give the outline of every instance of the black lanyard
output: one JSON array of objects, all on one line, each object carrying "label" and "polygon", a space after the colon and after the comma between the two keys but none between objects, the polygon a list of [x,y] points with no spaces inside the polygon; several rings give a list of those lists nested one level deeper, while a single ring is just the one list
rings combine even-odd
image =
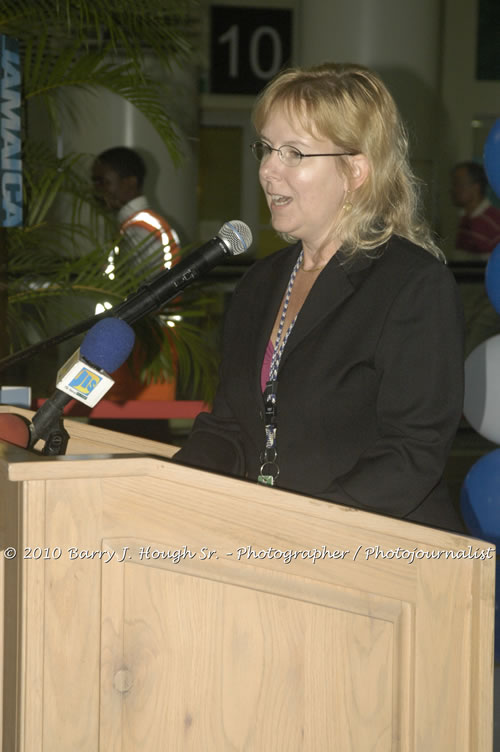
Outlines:
[{"label": "black lanyard", "polygon": [[288,306],[296,275],[302,263],[303,251],[301,251],[290,276],[271,361],[269,376],[263,396],[265,408],[264,416],[265,422],[266,446],[260,456],[261,464],[260,473],[257,478],[258,482],[267,485],[273,486],[279,475],[279,468],[276,442],[277,436],[277,405],[278,373],[283,351],[295,323],[297,316],[293,319],[281,341]]}]

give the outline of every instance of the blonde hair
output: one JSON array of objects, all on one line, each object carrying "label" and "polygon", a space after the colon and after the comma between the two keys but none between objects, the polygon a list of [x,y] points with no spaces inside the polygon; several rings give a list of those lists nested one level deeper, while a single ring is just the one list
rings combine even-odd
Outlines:
[{"label": "blonde hair", "polygon": [[[394,234],[407,238],[443,260],[444,256],[433,240],[431,232],[420,212],[419,182],[413,173],[408,160],[408,137],[393,98],[380,78],[372,71],[360,65],[327,63],[307,69],[295,68],[284,71],[269,83],[257,99],[253,113],[253,122],[257,132],[261,131],[272,109],[281,106],[289,116],[298,120],[302,128],[315,137],[327,138],[343,151],[363,154],[369,163],[369,173],[363,184],[356,189],[352,197],[352,210],[340,212],[335,231],[347,252],[370,251],[382,245]],[[345,175],[350,176],[350,157],[340,157],[337,165]]]}]

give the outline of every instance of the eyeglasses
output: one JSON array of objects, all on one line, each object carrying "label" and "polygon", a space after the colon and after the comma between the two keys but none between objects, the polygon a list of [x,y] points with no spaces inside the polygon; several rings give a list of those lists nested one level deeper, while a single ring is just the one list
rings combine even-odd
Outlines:
[{"label": "eyeglasses", "polygon": [[304,154],[295,147],[287,145],[277,148],[272,147],[265,142],[258,140],[250,145],[253,155],[259,163],[268,157],[272,151],[276,151],[283,163],[287,166],[298,166],[303,158],[327,156],[335,157],[344,156],[355,156],[358,152],[325,153],[319,154]]}]

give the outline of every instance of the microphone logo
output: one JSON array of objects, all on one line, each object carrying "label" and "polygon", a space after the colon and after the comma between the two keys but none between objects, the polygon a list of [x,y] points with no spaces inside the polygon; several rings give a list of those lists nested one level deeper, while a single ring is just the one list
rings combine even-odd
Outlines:
[{"label": "microphone logo", "polygon": [[79,349],[74,354],[60,369],[57,375],[56,387],[60,391],[90,407],[94,407],[98,403],[114,384],[114,380],[103,370],[93,366],[80,355]]},{"label": "microphone logo", "polygon": [[102,376],[93,371],[88,368],[82,368],[72,379],[68,385],[69,389],[75,390],[82,398],[86,399],[90,394],[99,384],[102,380]]}]

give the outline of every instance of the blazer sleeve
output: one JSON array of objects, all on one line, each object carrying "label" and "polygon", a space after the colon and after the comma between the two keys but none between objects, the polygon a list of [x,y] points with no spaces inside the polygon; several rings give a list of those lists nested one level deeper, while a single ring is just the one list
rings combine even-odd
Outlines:
[{"label": "blazer sleeve", "polygon": [[349,471],[334,480],[320,497],[353,506],[401,517],[411,514],[441,481],[448,454],[462,414],[464,381],[463,328],[463,314],[457,286],[452,274],[444,265],[432,263],[424,266],[404,284],[395,298],[387,316],[376,348],[375,365],[379,378],[377,409],[378,437]]},{"label": "blazer sleeve", "polygon": [[240,438],[240,430],[239,425],[232,416],[224,399],[222,387],[219,387],[211,413],[200,413],[195,420],[189,437],[184,447],[172,457],[175,461],[213,471],[239,476],[243,476],[245,471],[245,463],[244,454]]},{"label": "blazer sleeve", "polygon": [[237,293],[237,289],[233,294],[232,300],[225,318],[222,360],[219,376],[219,383],[210,414],[206,412],[200,413],[194,421],[192,429],[185,445],[172,457],[176,461],[216,472],[238,476],[244,476],[246,464],[239,423],[233,414],[225,395],[226,374],[230,369],[231,348],[230,342],[235,324],[232,311]]}]

